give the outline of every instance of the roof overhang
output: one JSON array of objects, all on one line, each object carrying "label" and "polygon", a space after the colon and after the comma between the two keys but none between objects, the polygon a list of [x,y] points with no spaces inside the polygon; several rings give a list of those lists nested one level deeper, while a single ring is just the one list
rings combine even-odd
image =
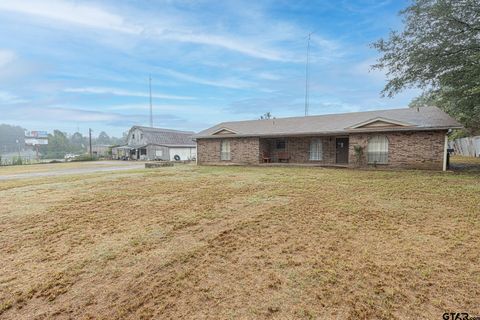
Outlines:
[{"label": "roof overhang", "polygon": [[292,137],[319,136],[331,136],[346,135],[356,133],[385,132],[395,132],[418,131],[440,131],[452,129],[460,129],[464,127],[460,126],[449,126],[427,127],[415,127],[417,126],[409,127],[400,126],[396,127],[390,127],[368,128],[361,128],[353,130],[329,131],[321,132],[323,131],[311,132],[286,133],[278,132],[280,133],[262,134],[235,134],[213,135],[199,135],[192,137],[196,140],[201,139],[211,139],[234,138],[246,138],[250,137],[269,138]]},{"label": "roof overhang", "polygon": [[135,145],[127,146],[131,149],[135,149],[142,148],[149,146],[159,146],[168,147],[187,148],[195,148],[196,146],[196,144],[183,145],[175,144],[163,144],[151,143],[147,143],[149,144],[141,145]]},{"label": "roof overhang", "polygon": [[135,148],[130,146],[124,145],[126,146],[120,146],[112,147],[112,149],[126,149],[131,150],[129,149],[133,149]]}]

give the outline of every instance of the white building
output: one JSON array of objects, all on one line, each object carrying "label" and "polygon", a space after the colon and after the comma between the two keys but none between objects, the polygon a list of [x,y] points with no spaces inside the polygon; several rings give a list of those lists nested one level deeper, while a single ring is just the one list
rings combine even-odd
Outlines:
[{"label": "white building", "polygon": [[196,159],[196,143],[191,137],[195,132],[173,130],[169,129],[145,127],[141,126],[133,126],[130,130],[127,137],[127,145],[112,148],[112,158],[117,159],[142,160],[156,160],[177,161],[192,160]]}]

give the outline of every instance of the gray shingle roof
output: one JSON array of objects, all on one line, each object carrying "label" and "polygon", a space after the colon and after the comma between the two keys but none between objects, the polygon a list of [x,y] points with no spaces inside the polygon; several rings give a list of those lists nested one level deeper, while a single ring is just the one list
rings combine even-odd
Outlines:
[{"label": "gray shingle roof", "polygon": [[[193,136],[193,138],[206,138],[234,136],[238,137],[245,136],[267,136],[300,135],[316,134],[321,135],[348,133],[352,132],[375,131],[426,130],[439,129],[460,128],[463,126],[447,114],[436,107],[420,107],[417,112],[417,108],[409,108],[358,112],[302,117],[296,117],[262,120],[258,120],[227,122],[220,123]],[[389,128],[351,128],[357,125],[378,118],[384,120],[389,120],[400,123],[405,125]],[[229,134],[213,135],[223,129],[233,132]]]},{"label": "gray shingle roof", "polygon": [[195,133],[191,131],[181,131],[161,128],[157,128],[138,126],[134,126],[131,130],[135,128],[141,129],[143,133],[148,144],[151,144],[167,146],[196,146],[195,140],[192,140],[192,135]]}]

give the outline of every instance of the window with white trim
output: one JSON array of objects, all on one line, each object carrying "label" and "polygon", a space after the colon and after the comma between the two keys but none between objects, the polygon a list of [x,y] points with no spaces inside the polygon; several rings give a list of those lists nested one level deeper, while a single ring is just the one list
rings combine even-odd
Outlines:
[{"label": "window with white trim", "polygon": [[323,160],[323,151],[322,140],[320,139],[312,139],[310,143],[310,147],[309,158],[310,161],[318,161]]},{"label": "window with white trim", "polygon": [[225,160],[226,161],[231,160],[230,143],[230,141],[228,140],[222,140],[221,143],[221,160]]},{"label": "window with white trim", "polygon": [[389,142],[386,136],[377,135],[372,137],[368,140],[367,153],[368,164],[388,164],[388,146]]}]

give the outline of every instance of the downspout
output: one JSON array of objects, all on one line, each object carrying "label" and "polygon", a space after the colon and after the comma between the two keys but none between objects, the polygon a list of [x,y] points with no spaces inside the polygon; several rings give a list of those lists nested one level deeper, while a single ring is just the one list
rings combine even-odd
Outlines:
[{"label": "downspout", "polygon": [[449,129],[445,135],[444,149],[443,160],[443,171],[446,171],[447,169],[447,164],[448,142],[448,133],[450,133],[450,131]]},{"label": "downspout", "polygon": [[198,141],[199,140],[195,139],[196,144],[195,153],[196,156],[195,157],[196,165],[198,165]]}]

